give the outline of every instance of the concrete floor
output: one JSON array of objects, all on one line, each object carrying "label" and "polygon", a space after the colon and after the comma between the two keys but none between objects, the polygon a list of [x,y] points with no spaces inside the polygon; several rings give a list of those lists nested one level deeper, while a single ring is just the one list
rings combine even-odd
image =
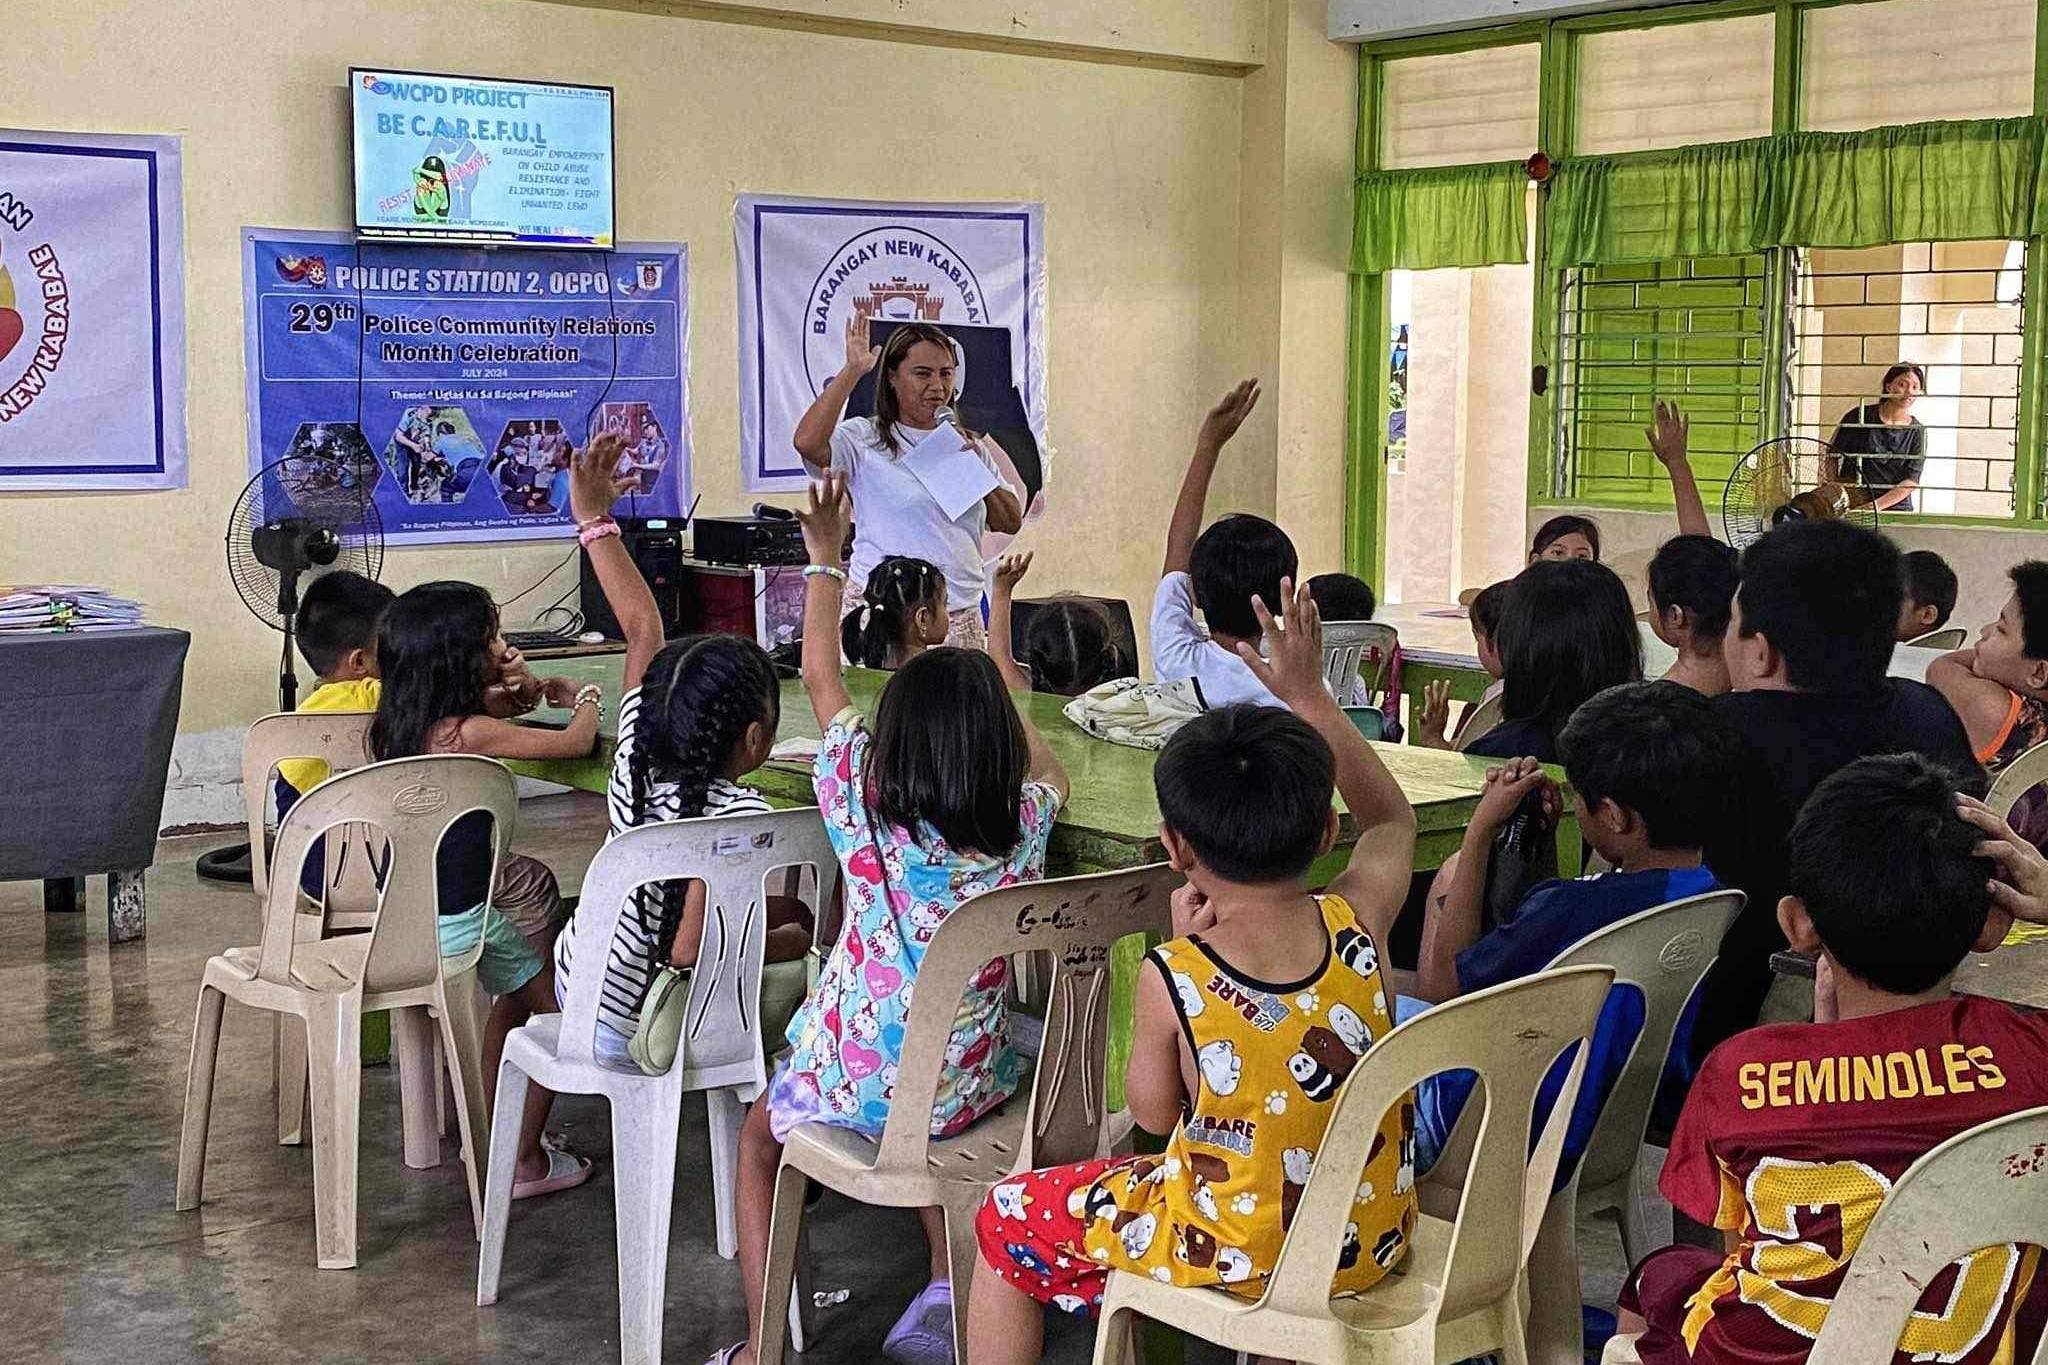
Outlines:
[{"label": "concrete floor", "polygon": [[[474,1305],[476,1248],[457,1148],[447,1141],[441,1167],[413,1172],[402,1165],[397,1078],[388,1066],[364,1072],[357,1269],[321,1272],[313,1264],[311,1148],[276,1146],[272,1129],[270,1024],[256,1012],[230,1007],[223,1035],[203,1209],[182,1215],[172,1209],[177,1146],[194,1002],[206,957],[259,936],[248,890],[199,881],[194,858],[228,837],[165,840],[151,874],[148,938],[111,949],[105,938],[104,879],[95,881],[85,914],[45,916],[37,884],[0,883],[0,1111],[8,1137],[0,1181],[0,1361],[148,1362],[333,1361],[603,1361],[616,1358],[618,1337],[608,1120],[601,1102],[565,1097],[550,1125],[572,1149],[596,1159],[597,1175],[582,1189],[514,1206],[499,1304],[483,1310]],[[924,1245],[910,1214],[865,1208],[828,1194],[812,1223],[819,1289],[852,1288],[848,1302],[820,1312],[820,1339],[803,1359],[823,1365],[878,1360],[882,1335],[923,1280]],[[690,1365],[743,1332],[738,1270],[713,1252],[703,1106],[686,1104],[669,1260],[665,1359]],[[525,802],[519,848],[549,862],[572,894],[604,830],[600,798],[572,795]],[[1621,1268],[1612,1234],[1590,1230],[1583,1246],[1590,1288],[1611,1296]],[[1086,1362],[1092,1336],[1077,1323],[1054,1321],[1046,1360]],[[1228,1359],[1196,1345],[1190,1365]]]}]

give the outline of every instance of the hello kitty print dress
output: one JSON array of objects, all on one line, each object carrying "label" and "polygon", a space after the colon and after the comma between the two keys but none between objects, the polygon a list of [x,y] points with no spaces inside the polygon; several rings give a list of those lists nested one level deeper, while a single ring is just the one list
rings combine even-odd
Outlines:
[{"label": "hello kitty print dress", "polygon": [[[951,849],[929,824],[915,832],[884,823],[869,810],[864,792],[872,738],[862,719],[849,708],[827,728],[815,763],[814,784],[823,818],[844,872],[845,921],[814,989],[787,1028],[792,1055],[770,1092],[771,1109],[780,1095],[806,1118],[879,1136],[886,1122],[917,971],[933,935],[951,913],[974,895],[1042,876],[1048,839],[1059,807],[1059,792],[1043,783],[1024,784],[1019,844],[1002,857],[969,856]],[[998,958],[972,982],[957,1016],[932,1118],[934,1135],[953,1135],[1007,1100],[1017,1087],[1021,1065],[1010,1045],[1005,1007],[1009,963]]]},{"label": "hello kitty print dress", "polygon": [[[1244,976],[1213,955],[1197,934],[1153,949],[1149,966],[1164,973],[1199,1073],[1199,1093],[1159,1156],[1141,1158],[1106,1173],[1074,1197],[1086,1224],[1085,1246],[1094,1263],[1185,1286],[1219,1285],[1250,1298],[1262,1294],[1316,1159],[1339,1089],[1371,1042],[1393,1028],[1375,946],[1343,899],[1325,895],[1320,902],[1330,944],[1320,971],[1295,983],[1267,983]],[[1415,1220],[1412,1099],[1406,1098],[1383,1118],[1356,1191],[1334,1288],[1339,1293],[1361,1291],[1378,1281],[1402,1257]]]}]

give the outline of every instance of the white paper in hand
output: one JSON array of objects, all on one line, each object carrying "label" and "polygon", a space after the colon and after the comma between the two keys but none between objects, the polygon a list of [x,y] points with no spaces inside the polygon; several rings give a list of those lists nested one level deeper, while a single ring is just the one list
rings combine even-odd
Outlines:
[{"label": "white paper in hand", "polygon": [[957,520],[999,486],[1000,481],[957,428],[945,422],[901,457],[903,466],[919,480],[949,520]]}]

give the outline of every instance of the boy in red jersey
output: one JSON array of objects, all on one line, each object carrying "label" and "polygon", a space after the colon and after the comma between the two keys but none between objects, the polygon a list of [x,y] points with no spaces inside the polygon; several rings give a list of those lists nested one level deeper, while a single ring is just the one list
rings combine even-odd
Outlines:
[{"label": "boy in red jersey", "polygon": [[[1946,1139],[1997,1117],[2048,1102],[2048,1018],[1950,991],[1950,977],[1968,951],[1998,945],[2012,917],[1991,903],[1992,863],[1978,855],[1979,832],[1958,813],[1952,778],[1921,757],[1868,757],[1844,768],[1817,787],[1792,831],[1789,887],[1778,920],[1795,949],[1819,952],[1814,1024],[1765,1025],[1715,1047],[1688,1095],[1659,1184],[1674,1206],[1694,1220],[1723,1229],[1727,1254],[1681,1245],[1660,1250],[1637,1266],[1622,1296],[1623,1324],[1646,1365],[1710,1362],[1792,1365],[1806,1360],[1850,1259],[1891,1186],[1915,1160]],[[1907,1327],[1897,1359],[1984,1365],[2030,1360],[2048,1310],[2048,1292],[2038,1288],[2040,1249],[2003,1245],[1976,1251],[1935,1278]]]}]

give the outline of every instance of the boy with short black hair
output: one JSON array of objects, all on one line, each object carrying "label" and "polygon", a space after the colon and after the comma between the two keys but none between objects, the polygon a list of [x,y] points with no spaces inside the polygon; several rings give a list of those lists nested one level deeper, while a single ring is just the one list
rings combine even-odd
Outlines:
[{"label": "boy with short black hair", "polygon": [[[1495,832],[1533,794],[1555,808],[1560,793],[1535,760],[1517,760],[1491,772],[1444,897],[1427,907],[1417,981],[1418,994],[1426,1001],[1444,1001],[1543,971],[1557,955],[1588,935],[1656,906],[1720,889],[1701,852],[1732,801],[1734,740],[1706,697],[1680,684],[1658,680],[1610,688],[1580,706],[1559,741],[1579,827],[1587,841],[1615,870],[1583,879],[1546,881],[1534,887],[1511,917],[1488,929],[1482,922],[1482,901]],[[1641,993],[1616,986],[1605,1005],[1568,1135],[1561,1179],[1581,1154],[1644,1020]],[[1434,1078],[1419,1095],[1419,1162],[1431,1166],[1471,1088],[1470,1073]],[[1558,1078],[1545,1086],[1544,1110]]]},{"label": "boy with short black hair", "polygon": [[[1194,717],[1167,744],[1154,770],[1167,858],[1188,880],[1173,898],[1174,938],[1147,954],[1139,979],[1125,1097],[1138,1126],[1168,1137],[1164,1156],[1124,1157],[1023,1173],[996,1185],[976,1221],[980,1245],[963,1359],[982,1365],[1021,1365],[1041,1359],[1044,1305],[1093,1317],[1111,1268],[1254,1299],[1266,1288],[1342,1086],[1373,1040],[1391,1030],[1378,946],[1404,900],[1412,862],[1416,818],[1400,788],[1324,687],[1316,605],[1305,589],[1288,594],[1284,628],[1257,606],[1272,662],[1241,645],[1245,666],[1292,711],[1235,704]],[[1335,1289],[1355,1293],[1379,1281],[1403,1256],[1416,1219],[1412,1153],[1413,1106],[1403,1101],[1379,1121],[1380,1141],[1361,1172]],[[1336,839],[1333,786],[1361,829],[1347,867],[1320,897],[1307,891],[1309,871]]]},{"label": "boy with short black hair", "polygon": [[[1202,531],[1208,491],[1221,451],[1251,413],[1260,395],[1258,380],[1244,380],[1205,416],[1171,519],[1161,579],[1151,611],[1150,630],[1155,676],[1161,683],[1194,678],[1205,706],[1218,707],[1241,701],[1276,707],[1281,703],[1238,656],[1238,644],[1259,647],[1262,633],[1251,600],[1280,601],[1280,582],[1296,577],[1299,556],[1285,532],[1269,520],[1245,514],[1226,516]],[[1198,608],[1208,629],[1196,621]]]},{"label": "boy with short black hair", "polygon": [[[1969,951],[1997,946],[2012,921],[1991,903],[1992,864],[1976,853],[1981,834],[1959,814],[1950,774],[1916,755],[1859,759],[1818,785],[1792,832],[1788,892],[1775,911],[1792,946],[1819,954],[1812,1024],[1767,1024],[1716,1047],[1689,1091],[1659,1184],[1678,1211],[1724,1231],[1727,1252],[1681,1245],[1655,1252],[1635,1268],[1622,1296],[1623,1324],[1645,1365],[1680,1365],[1736,1359],[1755,1365],[1804,1363],[1851,1257],[1891,1186],[1919,1157],[1952,1136],[1996,1118],[2048,1102],[2048,1020],[1984,998],[1951,994],[1951,976]],[[2040,1249],[2005,1245],[1974,1252],[1930,1282],[1900,1344],[1899,1361],[1937,1359],[1964,1365],[2032,1359],[2048,1298],[2036,1285]]]},{"label": "boy with short black hair", "polygon": [[1329,572],[1311,577],[1306,584],[1323,620],[1349,622],[1370,621],[1377,606],[1376,597],[1371,586],[1357,576],[1342,572]]},{"label": "boy with short black hair", "polygon": [[1896,630],[1896,640],[1907,642],[1948,624],[1957,600],[1959,585],[1955,572],[1943,557],[1933,551],[1913,550],[1901,555],[1904,598]]},{"label": "boy with short black hair", "polygon": [[[376,632],[378,620],[396,596],[391,589],[360,574],[337,569],[315,579],[302,590],[293,626],[298,650],[319,683],[297,706],[299,712],[375,712],[381,691],[377,668]],[[279,775],[291,790],[278,792],[284,806],[328,777],[328,765],[316,759],[291,759],[279,763]]]},{"label": "boy with short black hair", "polygon": [[1929,665],[1927,681],[1951,703],[1962,721],[1978,759],[1993,776],[2030,747],[2048,737],[2048,561],[2027,561],[2010,569],[2014,591],[1996,619],[1984,628],[1975,647],[1952,652]]}]

